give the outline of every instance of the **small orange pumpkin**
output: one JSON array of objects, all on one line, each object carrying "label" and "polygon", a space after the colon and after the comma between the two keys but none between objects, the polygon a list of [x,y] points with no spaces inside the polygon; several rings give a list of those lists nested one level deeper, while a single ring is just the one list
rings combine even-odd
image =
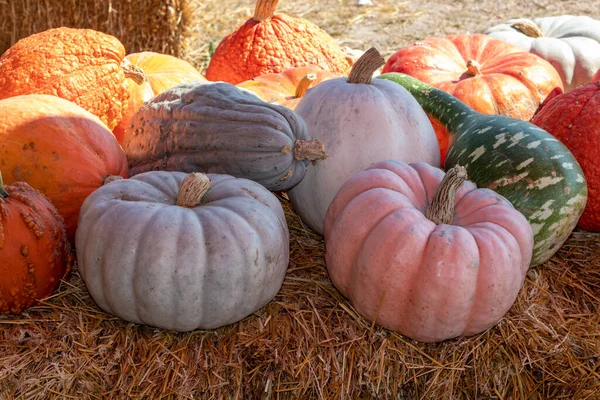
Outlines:
[{"label": "small orange pumpkin", "polygon": [[129,54],[125,58],[141,75],[141,79],[137,76],[130,77],[126,78],[127,87],[130,93],[127,107],[119,124],[113,129],[113,133],[120,144],[122,144],[125,132],[132,115],[140,108],[143,103],[158,94],[178,84],[195,80],[206,80],[194,66],[183,60],[170,55],[147,51]]},{"label": "small orange pumpkin", "polygon": [[323,81],[334,78],[339,77],[339,75],[328,71],[324,71],[313,67],[291,67],[279,73],[270,73],[261,75],[249,80],[240,83],[236,86],[252,91],[265,101],[285,106],[293,110],[308,88],[315,86]]},{"label": "small orange pumpkin", "polygon": [[213,81],[223,81],[236,84],[266,73],[279,72],[289,67],[313,66],[346,76],[350,69],[350,64],[343,50],[329,34],[314,24],[304,19],[292,17],[282,13],[274,14],[279,0],[257,0],[254,15],[235,31],[226,36],[218,45],[209,63],[206,73],[206,79]]},{"label": "small orange pumpkin", "polygon": [[25,182],[18,182],[11,185],[4,186],[0,176],[0,314],[17,314],[33,304],[35,300],[48,296],[58,287],[60,280],[69,273],[73,257],[62,217],[48,198]]},{"label": "small orange pumpkin", "polygon": [[61,27],[47,30],[21,39],[5,52],[0,58],[0,99],[25,94],[51,94],[72,101],[95,115],[112,130],[120,120],[129,95],[125,82],[125,77],[137,75],[124,60],[125,49],[122,43],[115,37],[95,30]]}]

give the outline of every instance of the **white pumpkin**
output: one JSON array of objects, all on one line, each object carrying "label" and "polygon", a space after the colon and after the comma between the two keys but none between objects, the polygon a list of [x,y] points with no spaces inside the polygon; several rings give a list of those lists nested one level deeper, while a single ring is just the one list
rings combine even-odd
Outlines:
[{"label": "white pumpkin", "polygon": [[100,308],[127,321],[182,332],[197,329],[211,329],[239,321],[270,302],[281,288],[289,260],[289,233],[281,203],[273,194],[256,182],[221,174],[188,174],[180,172],[152,171],[136,175],[131,179],[113,181],[94,191],[82,205],[76,237],[76,251],[79,271],[92,297]]},{"label": "white pumpkin", "polygon": [[294,209],[307,226],[319,234],[323,234],[323,223],[329,205],[340,187],[348,178],[376,163],[388,159],[394,159],[409,163],[421,161],[437,167],[440,167],[440,148],[433,128],[427,116],[419,104],[407,90],[391,81],[371,80],[372,75],[385,61],[375,49],[370,49],[355,64],[348,78],[336,78],[325,81],[309,89],[294,109],[306,122],[310,135],[324,144],[329,157],[309,166],[303,180],[288,193]]},{"label": "white pumpkin", "polygon": [[580,85],[590,82],[593,76],[600,67],[600,21],[586,16],[563,15],[530,19],[523,18],[507,20],[503,23],[487,29],[484,33],[522,48],[548,61],[556,68],[564,83],[565,91],[569,91]]}]

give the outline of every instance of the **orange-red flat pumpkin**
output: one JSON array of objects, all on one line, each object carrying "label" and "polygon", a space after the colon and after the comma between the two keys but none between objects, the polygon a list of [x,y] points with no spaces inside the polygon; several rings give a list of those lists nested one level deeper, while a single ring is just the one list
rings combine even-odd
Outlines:
[{"label": "orange-red flat pumpkin", "polygon": [[310,21],[275,12],[279,0],[257,0],[254,15],[235,31],[224,37],[217,47],[209,63],[206,73],[206,79],[213,81],[223,81],[236,84],[266,73],[278,72],[291,67],[312,66],[336,73],[346,75],[350,69],[350,63],[342,49],[329,34]]},{"label": "orange-red flat pumpkin", "polygon": [[37,300],[50,295],[58,286],[61,280],[70,270],[71,264],[74,259],[68,239],[63,219],[49,199],[40,192],[23,181],[4,186],[0,175],[0,314],[19,314]]},{"label": "orange-red flat pumpkin", "polygon": [[0,99],[25,94],[50,94],[72,101],[97,116],[109,129],[113,129],[121,119],[129,95],[125,83],[125,76],[136,74],[122,63],[125,56],[125,49],[122,43],[115,37],[95,30],[61,27],[47,30],[21,39],[5,52],[0,58]]},{"label": "orange-red flat pumpkin", "polygon": [[141,80],[137,75],[133,78],[126,78],[127,87],[130,93],[127,106],[122,118],[118,125],[113,129],[113,133],[117,139],[118,142],[122,144],[126,129],[129,124],[130,118],[141,106],[146,101],[158,94],[178,84],[195,80],[206,80],[202,74],[191,64],[179,58],[170,55],[154,52],[147,51],[136,53],[128,54],[125,58],[141,76]]},{"label": "orange-red flat pumpkin", "polygon": [[[451,94],[475,110],[487,114],[497,114],[528,121],[532,118],[542,101],[556,88],[564,89],[562,81],[556,69],[547,61],[512,44],[480,34],[459,34],[443,37],[430,37],[400,49],[390,57],[383,68],[382,73],[391,72],[400,72],[411,76]],[[432,120],[441,149],[443,162],[449,144],[452,138],[440,124]]]}]

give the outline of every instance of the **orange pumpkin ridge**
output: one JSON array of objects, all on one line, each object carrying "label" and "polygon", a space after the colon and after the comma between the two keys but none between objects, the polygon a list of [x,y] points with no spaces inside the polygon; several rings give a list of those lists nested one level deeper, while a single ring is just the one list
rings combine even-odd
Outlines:
[{"label": "orange pumpkin ridge", "polygon": [[80,29],[61,27],[47,30],[21,39],[5,52],[0,58],[0,99],[26,94],[48,94],[57,96],[73,102],[99,117],[104,124],[113,129],[121,119],[129,94],[125,86],[126,72],[121,64],[126,54],[124,46],[116,37],[90,29]]},{"label": "orange pumpkin ridge", "polygon": [[293,67],[312,66],[336,73],[346,75],[350,69],[350,65],[342,49],[329,34],[314,24],[304,19],[292,17],[282,13],[274,13],[279,0],[257,0],[254,15],[235,31],[224,37],[217,47],[209,63],[206,73],[206,79],[213,81],[223,81],[236,84],[267,73],[277,73],[287,68]]},{"label": "orange pumpkin ridge", "polygon": [[31,305],[38,299],[48,296],[58,287],[61,279],[68,275],[74,258],[70,248],[63,219],[47,197],[24,182],[18,182],[4,187],[0,175],[0,260],[0,314],[18,314]]}]

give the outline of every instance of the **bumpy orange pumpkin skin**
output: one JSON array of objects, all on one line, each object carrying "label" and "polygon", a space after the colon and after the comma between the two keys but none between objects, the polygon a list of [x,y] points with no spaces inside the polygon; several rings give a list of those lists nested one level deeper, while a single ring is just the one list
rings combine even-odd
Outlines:
[{"label": "bumpy orange pumpkin skin", "polygon": [[121,119],[129,94],[125,85],[125,71],[121,64],[125,56],[124,46],[117,38],[91,29],[79,29],[62,27],[47,30],[21,39],[5,52],[0,58],[0,99],[25,94],[51,94],[74,102],[100,118],[104,124],[113,129]]},{"label": "bumpy orange pumpkin skin", "polygon": [[26,182],[49,197],[64,219],[70,241],[74,238],[80,207],[87,196],[101,185],[107,176],[112,175],[129,176],[127,161],[123,150],[109,130],[97,117],[71,102],[51,95],[29,94],[0,100],[0,161],[5,183]]},{"label": "bumpy orange pumpkin skin", "polygon": [[351,177],[342,186],[328,209],[325,221],[326,265],[331,280],[341,293],[348,298],[360,314],[382,326],[422,342],[437,342],[461,336],[471,336],[482,332],[496,324],[512,306],[523,284],[532,255],[533,233],[528,220],[503,197],[488,189],[479,189],[471,182],[465,181],[448,204],[452,206],[446,214],[451,222],[434,222],[427,212],[445,175],[442,170],[425,163],[408,164],[398,161],[383,161]]},{"label": "bumpy orange pumpkin skin", "polygon": [[305,19],[292,17],[282,13],[274,13],[279,0],[257,0],[254,16],[235,31],[224,37],[217,47],[209,63],[206,73],[206,78],[211,81],[225,81],[236,85],[239,83],[267,73],[277,73],[291,67],[313,66],[346,76],[350,69],[350,64],[340,46],[323,30]]},{"label": "bumpy orange pumpkin skin", "polygon": [[36,300],[48,296],[58,287],[60,280],[69,273],[73,257],[62,217],[47,197],[24,182],[19,182],[3,187],[0,182],[0,314],[18,314],[33,304]]},{"label": "bumpy orange pumpkin skin", "polygon": [[126,84],[129,91],[129,99],[121,120],[117,126],[113,129],[113,133],[121,145],[131,118],[144,102],[168,89],[181,83],[197,80],[206,80],[202,74],[191,64],[181,59],[170,55],[147,51],[137,53],[128,54],[125,58],[135,68],[143,75],[141,84],[132,78],[126,78]]},{"label": "bumpy orange pumpkin skin", "polygon": [[[487,114],[497,114],[528,121],[532,118],[542,101],[556,88],[564,89],[562,81],[556,69],[547,61],[512,44],[480,34],[460,34],[444,37],[430,37],[400,49],[390,57],[383,68],[382,73],[391,72],[404,73],[451,94],[475,110]],[[432,121],[440,144],[443,164],[447,148],[453,139],[440,124]]]},{"label": "bumpy orange pumpkin skin", "polygon": [[551,99],[540,109],[531,122],[550,133],[563,143],[575,157],[582,169],[588,186],[588,199],[583,213],[578,223],[579,228],[596,232],[600,231],[600,165],[598,161],[600,154],[600,81],[594,81],[576,88],[568,92],[557,95]]},{"label": "bumpy orange pumpkin skin", "polygon": [[297,91],[302,80],[310,76],[312,79],[307,83],[307,87],[304,90],[317,85],[321,82],[338,77],[340,75],[331,72],[322,70],[314,67],[294,67],[286,69],[279,73],[269,73],[258,76],[250,80],[239,83],[235,86],[249,90],[255,93],[262,99],[267,102],[285,106],[293,110],[302,97]]}]

